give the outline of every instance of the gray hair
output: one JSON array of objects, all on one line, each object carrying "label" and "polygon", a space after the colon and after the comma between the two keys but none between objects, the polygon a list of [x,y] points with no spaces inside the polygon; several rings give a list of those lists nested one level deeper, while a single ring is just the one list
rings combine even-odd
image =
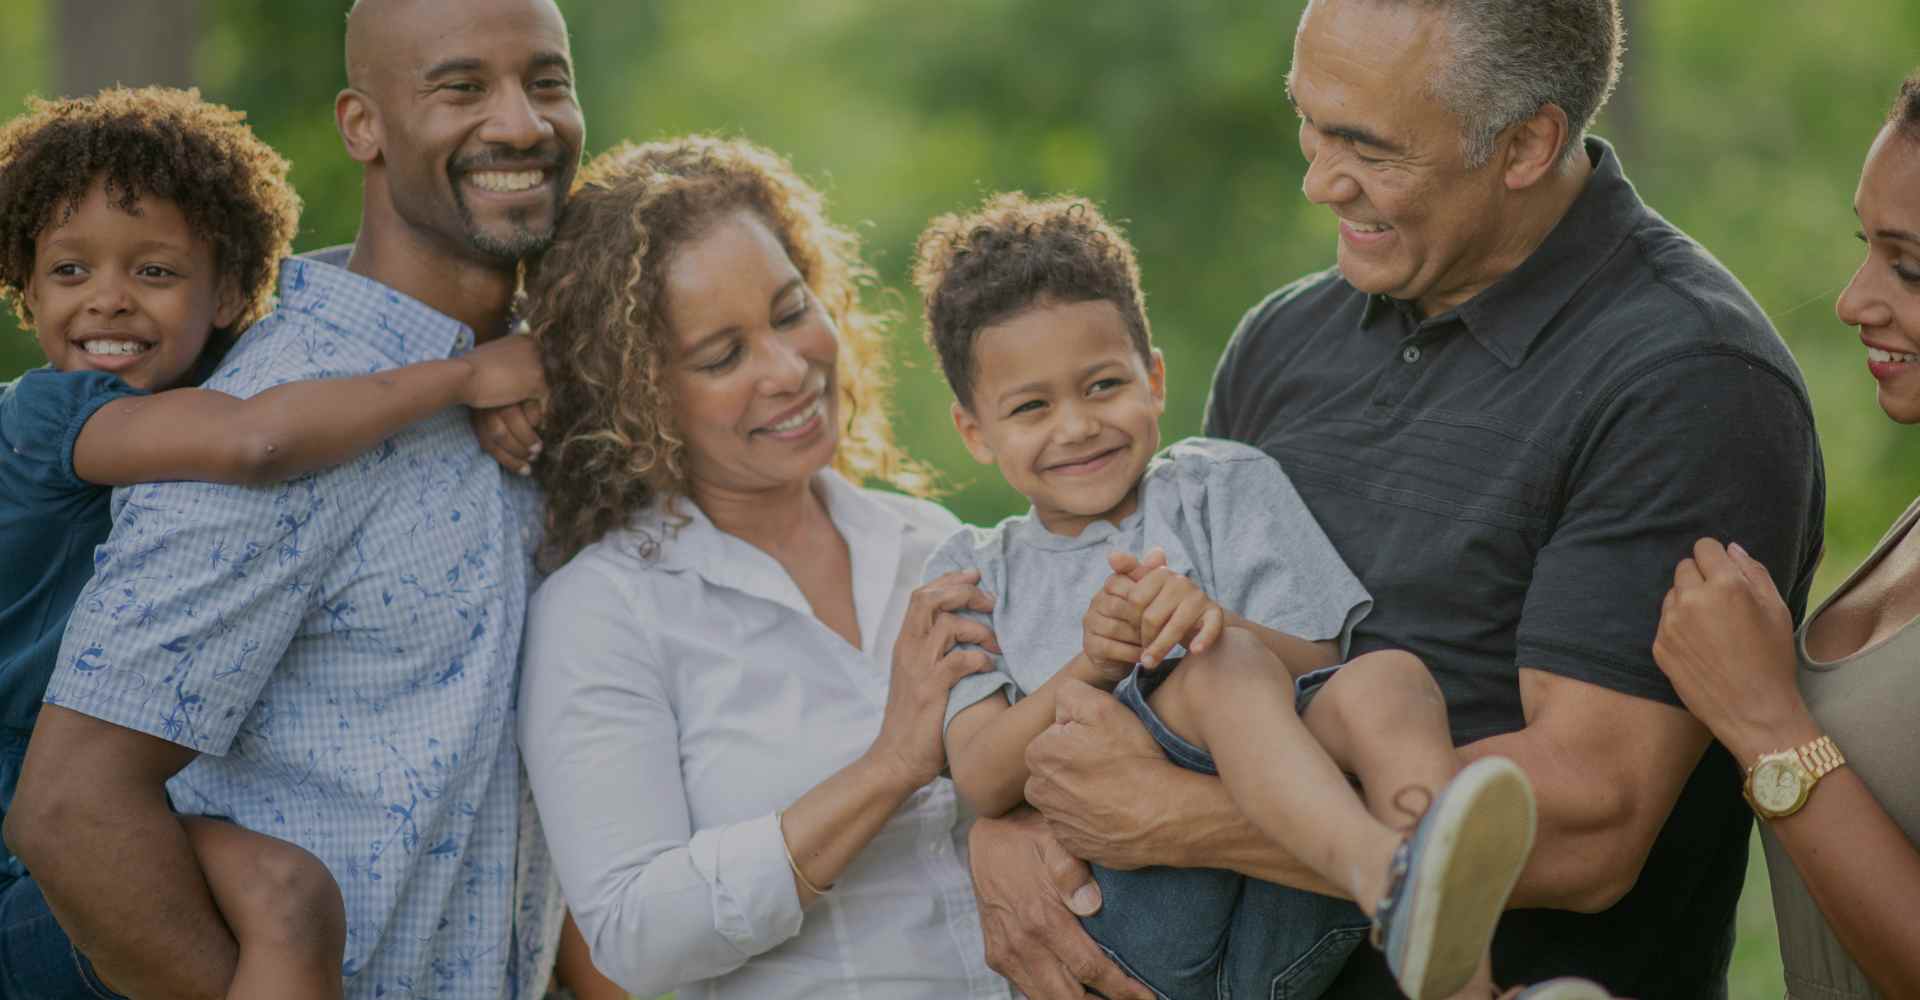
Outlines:
[{"label": "gray hair", "polygon": [[1450,29],[1450,63],[1435,85],[1436,95],[1463,120],[1463,157],[1474,170],[1490,161],[1499,133],[1529,118],[1550,102],[1566,113],[1570,130],[1559,155],[1562,162],[1571,161],[1617,82],[1624,45],[1624,30],[1617,0],[1425,0],[1443,10]]},{"label": "gray hair", "polygon": [[1617,0],[1380,0],[1390,4],[1410,4],[1441,12],[1449,29],[1449,64],[1431,85],[1431,93],[1460,117],[1463,124],[1462,153],[1469,169],[1478,169],[1490,160],[1500,132],[1535,115],[1546,103],[1558,106],[1567,115],[1569,131],[1559,155],[1562,163],[1571,161],[1617,82],[1625,36]]}]

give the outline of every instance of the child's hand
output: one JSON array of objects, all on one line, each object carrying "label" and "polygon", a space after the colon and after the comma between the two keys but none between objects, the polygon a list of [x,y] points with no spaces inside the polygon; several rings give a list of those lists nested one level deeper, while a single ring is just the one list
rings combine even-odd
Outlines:
[{"label": "child's hand", "polygon": [[1130,580],[1126,598],[1139,612],[1142,650],[1138,660],[1144,667],[1153,668],[1177,645],[1183,645],[1191,652],[1203,652],[1215,642],[1225,625],[1226,612],[1189,578],[1162,565],[1144,572],[1138,580]]},{"label": "child's hand", "polygon": [[1092,600],[1083,619],[1083,652],[1109,687],[1123,679],[1141,655],[1140,637],[1141,631],[1139,610],[1126,598],[1133,583],[1128,577],[1116,574],[1110,577]]},{"label": "child's hand", "polygon": [[476,410],[506,407],[525,401],[544,398],[547,392],[537,346],[532,338],[524,335],[508,335],[484,344],[461,356],[470,368],[461,396],[461,403]]},{"label": "child's hand", "polygon": [[483,450],[509,471],[525,477],[532,475],[531,462],[539,456],[542,446],[536,429],[543,415],[543,403],[536,398],[491,409],[475,409],[470,417],[475,434]]}]

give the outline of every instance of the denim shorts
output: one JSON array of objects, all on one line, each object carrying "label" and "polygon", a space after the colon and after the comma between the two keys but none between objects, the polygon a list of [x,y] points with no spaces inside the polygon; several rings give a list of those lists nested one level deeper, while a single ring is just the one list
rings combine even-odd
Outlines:
[{"label": "denim shorts", "polygon": [[[1121,872],[1094,866],[1093,873],[1103,895],[1102,910],[1081,922],[1112,959],[1165,1000],[1311,1000],[1327,989],[1369,929],[1366,917],[1350,902],[1248,878],[1227,870],[1154,867]],[[1174,658],[1150,673],[1137,668],[1114,692],[1142,721],[1171,761],[1190,770],[1217,775],[1211,755],[1171,731],[1146,702],[1149,695],[1180,663]],[[1296,681],[1296,707],[1302,713],[1336,667],[1305,674]]]}]

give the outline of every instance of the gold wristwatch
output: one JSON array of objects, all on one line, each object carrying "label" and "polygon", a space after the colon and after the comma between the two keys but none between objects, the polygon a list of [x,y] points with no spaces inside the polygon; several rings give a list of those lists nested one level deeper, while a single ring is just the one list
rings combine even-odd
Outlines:
[{"label": "gold wristwatch", "polygon": [[1763,819],[1778,819],[1793,815],[1803,807],[1817,781],[1847,761],[1829,737],[1824,736],[1795,748],[1764,754],[1747,771],[1743,794],[1754,811]]}]

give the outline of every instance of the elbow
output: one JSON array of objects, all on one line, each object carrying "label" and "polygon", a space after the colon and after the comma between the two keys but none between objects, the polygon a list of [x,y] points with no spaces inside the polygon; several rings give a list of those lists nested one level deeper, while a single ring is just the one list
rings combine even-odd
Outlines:
[{"label": "elbow", "polygon": [[60,787],[48,788],[24,780],[6,814],[0,833],[8,851],[21,859],[29,869],[44,870],[56,867],[55,856],[63,840],[71,839],[74,829],[81,821],[73,797],[62,794]]},{"label": "elbow", "polygon": [[952,758],[950,762],[950,770],[956,793],[965,805],[977,816],[991,818],[1002,816],[1024,801],[1022,790],[1002,788],[976,767],[969,767],[961,758]]},{"label": "elbow", "polygon": [[229,443],[222,464],[222,481],[243,486],[259,486],[278,482],[291,477],[297,471],[290,465],[288,450],[278,435],[266,430],[242,430]]},{"label": "elbow", "polygon": [[1618,904],[1636,884],[1646,861],[1648,850],[1620,842],[1629,838],[1622,831],[1596,832],[1576,846],[1563,842],[1537,844],[1532,864],[1525,879],[1527,892],[1517,892],[1514,904],[1561,909],[1583,914],[1598,914]]}]

